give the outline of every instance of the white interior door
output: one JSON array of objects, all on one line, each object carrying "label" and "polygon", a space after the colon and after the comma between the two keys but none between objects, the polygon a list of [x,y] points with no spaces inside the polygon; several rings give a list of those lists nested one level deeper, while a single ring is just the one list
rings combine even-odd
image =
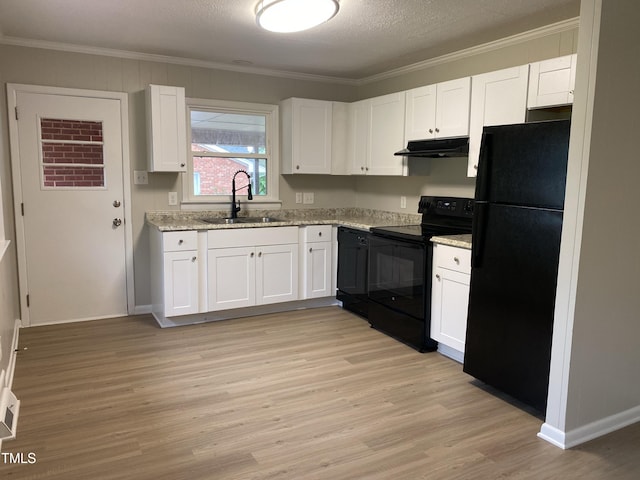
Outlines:
[{"label": "white interior door", "polygon": [[[16,91],[14,95],[18,118],[12,126],[12,155],[15,171],[18,156],[19,176],[14,175],[17,193],[16,200],[22,202],[23,212],[18,230],[23,232],[22,242],[18,238],[21,269],[21,295],[27,296],[27,324],[36,325],[127,315],[127,266],[123,177],[123,133],[121,121],[121,102],[115,99],[22,91]],[[20,243],[25,251],[20,254]]]}]

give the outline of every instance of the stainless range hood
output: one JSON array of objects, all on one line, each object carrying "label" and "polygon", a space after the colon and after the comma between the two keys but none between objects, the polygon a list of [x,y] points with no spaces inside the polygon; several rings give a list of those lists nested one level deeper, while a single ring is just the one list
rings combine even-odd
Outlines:
[{"label": "stainless range hood", "polygon": [[469,148],[469,137],[455,137],[457,138],[436,139],[409,141],[407,147],[401,151],[394,153],[397,156],[435,158],[450,157],[464,157],[468,156]]}]

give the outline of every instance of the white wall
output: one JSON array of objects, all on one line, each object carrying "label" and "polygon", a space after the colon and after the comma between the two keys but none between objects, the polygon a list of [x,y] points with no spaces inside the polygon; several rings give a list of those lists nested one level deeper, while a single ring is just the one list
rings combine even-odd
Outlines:
[{"label": "white wall", "polygon": [[638,288],[640,275],[640,257],[638,250],[640,227],[636,205],[637,181],[639,176],[637,115],[640,110],[640,57],[637,52],[640,41],[640,4],[634,0],[603,1],[599,0],[582,0],[581,29],[578,57],[579,62],[570,151],[570,163],[560,268],[552,360],[551,383],[546,423],[540,435],[562,446],[569,447],[640,419],[640,297]]}]

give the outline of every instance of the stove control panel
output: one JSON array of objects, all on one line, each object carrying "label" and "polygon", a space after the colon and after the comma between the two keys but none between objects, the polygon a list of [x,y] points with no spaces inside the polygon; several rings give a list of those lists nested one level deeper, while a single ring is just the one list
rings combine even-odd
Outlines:
[{"label": "stove control panel", "polygon": [[453,217],[472,217],[473,215],[474,200],[469,198],[449,197],[434,197],[424,196],[420,198],[419,209],[419,213],[423,213],[423,216],[439,215]]}]

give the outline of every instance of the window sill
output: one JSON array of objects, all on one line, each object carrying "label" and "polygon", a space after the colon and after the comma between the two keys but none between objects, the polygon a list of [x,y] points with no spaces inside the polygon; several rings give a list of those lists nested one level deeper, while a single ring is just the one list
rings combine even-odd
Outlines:
[{"label": "window sill", "polygon": [[[214,210],[230,210],[231,206],[231,201],[209,201],[183,200],[180,205],[180,210],[191,211]],[[260,209],[267,210],[280,210],[282,207],[282,201],[278,200],[270,200],[266,199],[262,200],[256,200],[248,201],[245,199],[240,201],[242,209],[250,211]]]}]

